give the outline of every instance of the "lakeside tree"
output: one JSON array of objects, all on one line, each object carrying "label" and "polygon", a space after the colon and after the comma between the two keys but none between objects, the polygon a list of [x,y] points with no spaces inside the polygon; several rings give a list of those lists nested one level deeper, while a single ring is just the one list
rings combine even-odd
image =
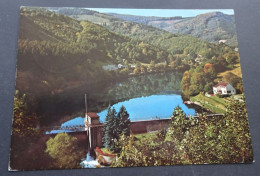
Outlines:
[{"label": "lakeside tree", "polygon": [[46,148],[45,152],[49,154],[55,161],[54,163],[53,161],[53,165],[58,168],[80,168],[80,164],[81,160],[84,156],[84,149],[80,148],[76,137],[71,136],[66,133],[58,133],[54,138],[50,138],[47,142],[46,144]]},{"label": "lakeside tree", "polygon": [[128,112],[127,112],[125,107],[123,106],[122,105],[118,113],[118,134],[119,136],[123,134],[124,135],[129,136],[130,134],[130,121]]},{"label": "lakeside tree", "polygon": [[184,99],[188,99],[190,94],[189,90],[190,86],[190,76],[191,78],[189,71],[185,71],[183,75],[183,77],[181,83],[182,94],[184,95]]},{"label": "lakeside tree", "polygon": [[116,117],[116,112],[114,108],[112,109],[111,110],[111,106],[109,106],[107,112],[107,114],[105,120],[105,124],[103,130],[103,143],[106,148],[111,150],[111,149],[115,148],[115,143],[113,142],[116,135],[115,133],[115,129],[117,124],[116,125],[115,115]]},{"label": "lakeside tree", "polygon": [[121,149],[118,143],[119,140],[121,135],[129,136],[130,134],[130,122],[129,115],[124,106],[121,106],[118,115],[114,107],[113,107],[111,111],[111,107],[109,105],[105,121],[105,125],[103,129],[103,141],[104,145],[107,149],[112,151],[115,152],[119,152]]}]

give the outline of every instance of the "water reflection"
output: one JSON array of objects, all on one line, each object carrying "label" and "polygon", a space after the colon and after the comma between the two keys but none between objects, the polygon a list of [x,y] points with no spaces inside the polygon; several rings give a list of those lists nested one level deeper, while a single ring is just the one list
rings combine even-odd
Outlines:
[{"label": "water reflection", "polygon": [[[161,95],[172,94],[181,95],[180,85],[182,74],[178,73],[159,73],[155,74],[151,74],[127,78],[122,79],[111,82],[103,82],[97,85],[87,85],[76,88],[71,89],[59,94],[48,96],[50,97],[44,97],[40,100],[38,112],[40,114],[44,114],[41,116],[49,118],[42,118],[42,122],[45,126],[53,122],[57,122],[65,116],[84,116],[85,109],[84,94],[87,93],[88,95],[88,111],[101,112],[108,107],[109,103],[111,105],[126,101],[127,102],[128,100],[140,97],[148,97],[152,95]],[[169,107],[171,111],[173,107]]]}]

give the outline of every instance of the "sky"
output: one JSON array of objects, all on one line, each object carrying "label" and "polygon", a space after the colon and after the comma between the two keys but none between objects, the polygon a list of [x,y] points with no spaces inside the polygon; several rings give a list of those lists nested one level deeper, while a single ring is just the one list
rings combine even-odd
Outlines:
[{"label": "sky", "polygon": [[167,17],[181,16],[184,17],[192,17],[200,14],[217,11],[222,12],[229,15],[233,15],[234,13],[233,9],[210,9],[204,10],[200,9],[188,9],[190,10],[184,9],[121,9],[103,8],[86,8],[88,9],[96,11],[103,13],[113,13],[124,14],[142,16],[148,16]]}]

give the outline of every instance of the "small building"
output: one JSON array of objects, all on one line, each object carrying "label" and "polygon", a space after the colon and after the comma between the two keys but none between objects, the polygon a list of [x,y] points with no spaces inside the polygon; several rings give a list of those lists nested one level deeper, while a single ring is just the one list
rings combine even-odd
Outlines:
[{"label": "small building", "polygon": [[87,123],[89,125],[95,125],[100,124],[99,117],[95,112],[90,112],[86,113],[85,125]]},{"label": "small building", "polygon": [[106,65],[101,67],[103,68],[103,69],[107,71],[117,70],[119,68],[115,66],[117,65]]},{"label": "small building", "polygon": [[104,124],[100,123],[99,116],[94,112],[88,112],[87,114],[86,112],[85,123],[85,130],[86,130],[89,137],[89,144],[90,148],[101,147],[102,145],[102,131],[103,125]]},{"label": "small building", "polygon": [[221,82],[221,81],[213,87],[213,92],[216,96],[216,94],[221,95],[231,95],[236,94],[236,91],[234,87],[230,84],[226,82]]},{"label": "small building", "polygon": [[228,41],[226,40],[219,40],[219,44],[223,43],[224,44]]}]

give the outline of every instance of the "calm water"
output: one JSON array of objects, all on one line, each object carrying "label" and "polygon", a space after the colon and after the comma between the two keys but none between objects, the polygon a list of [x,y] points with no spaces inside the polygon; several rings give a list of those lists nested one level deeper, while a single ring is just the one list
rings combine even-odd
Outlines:
[{"label": "calm water", "polygon": [[57,118],[62,117],[62,113],[65,115],[70,114],[71,120],[62,121],[62,126],[80,125],[84,124],[84,119],[83,115],[85,112],[84,94],[88,93],[88,112],[96,112],[100,117],[100,121],[103,123],[107,112],[107,107],[110,105],[116,108],[117,113],[123,104],[130,115],[130,120],[133,121],[146,120],[162,118],[169,118],[173,112],[174,108],[179,105],[187,115],[194,115],[196,110],[189,108],[183,104],[183,101],[181,97],[180,85],[182,74],[176,73],[156,73],[158,74],[153,74],[138,76],[99,85],[83,86],[75,89],[75,88],[56,96],[47,99],[42,104],[45,113],[49,110],[49,114],[56,114],[52,118],[57,122],[62,119],[54,119]]},{"label": "calm water", "polygon": [[[113,106],[116,110],[118,112],[121,106],[124,105],[130,116],[129,116],[131,121],[135,121],[146,120],[155,119],[162,118],[160,119],[170,118],[171,114],[172,114],[174,109],[176,106],[180,106],[186,114],[187,115],[195,115],[195,110],[191,108],[189,108],[184,104],[182,99],[180,95],[173,94],[170,94],[166,95],[150,95],[152,96],[134,98],[126,101],[119,102],[113,105]],[[64,123],[60,126],[65,126],[84,125],[84,117],[77,117]],[[104,110],[98,113],[100,117],[100,121],[104,123],[106,115],[108,110]]]},{"label": "calm water", "polygon": [[[117,113],[118,112],[121,106],[125,106],[130,116],[129,116],[131,121],[136,121],[153,119],[160,118],[170,118],[171,114],[172,114],[175,107],[179,105],[183,110],[186,114],[195,115],[195,110],[187,107],[183,102],[183,101],[180,95],[172,94],[168,94],[170,95],[153,95],[145,97],[134,98],[127,101],[120,102],[112,106],[116,109]],[[100,121],[104,122],[105,121],[105,117],[107,113],[107,110],[103,110],[103,111],[97,114],[100,116]]]}]

